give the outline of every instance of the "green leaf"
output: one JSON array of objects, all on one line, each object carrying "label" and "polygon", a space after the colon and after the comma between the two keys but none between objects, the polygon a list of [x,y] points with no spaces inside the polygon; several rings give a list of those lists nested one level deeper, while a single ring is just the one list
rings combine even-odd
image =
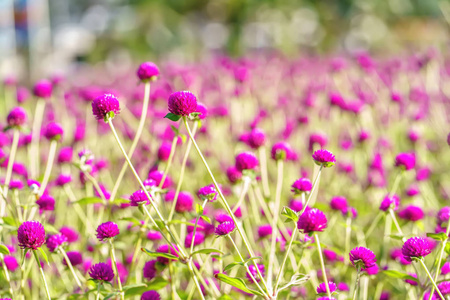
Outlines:
[{"label": "green leaf", "polygon": [[103,298],[105,300],[110,299],[120,294],[118,292],[114,292],[112,293],[111,293],[107,295]]},{"label": "green leaf", "polygon": [[223,295],[219,297],[218,300],[233,300],[233,298],[232,298],[228,295]]},{"label": "green leaf", "polygon": [[173,125],[170,126],[173,131],[177,137],[179,134],[179,129]]},{"label": "green leaf", "polygon": [[38,248],[41,254],[45,261],[46,261],[47,265],[50,265],[48,259],[47,255],[42,247],[40,247]]},{"label": "green leaf", "polygon": [[415,282],[418,282],[418,279],[411,276],[405,273],[399,271],[393,270],[386,270],[382,272],[388,276],[394,278],[398,278],[403,280],[407,280],[405,279],[411,280]]},{"label": "green leaf", "polygon": [[15,219],[11,217],[3,217],[2,219],[5,225],[6,224],[14,227],[18,227],[18,225]]},{"label": "green leaf", "polygon": [[97,197],[86,197],[79,200],[72,202],[80,205],[84,205],[93,204],[101,203],[104,201],[101,198]]},{"label": "green leaf", "polygon": [[153,252],[147,249],[143,248],[141,248],[141,252],[142,251],[151,257],[162,257],[175,260],[178,260],[178,257],[172,254],[168,253]]},{"label": "green leaf", "polygon": [[147,289],[150,290],[159,290],[165,287],[166,287],[169,282],[165,279],[162,277],[156,277],[147,285]]},{"label": "green leaf", "polygon": [[168,118],[170,120],[175,122],[179,120],[181,117],[180,115],[176,115],[172,113],[168,113],[164,118]]},{"label": "green leaf", "polygon": [[10,255],[10,252],[8,248],[4,245],[0,244],[0,253],[6,255]]},{"label": "green leaf", "polygon": [[234,262],[229,264],[224,268],[223,272],[225,272],[235,267],[236,266],[243,266],[251,261],[258,259],[260,259],[263,257],[257,256],[256,257],[252,257],[248,259],[243,262]]},{"label": "green leaf", "polygon": [[142,225],[140,221],[136,218],[132,217],[123,217],[125,218],[121,218],[120,221],[126,221],[131,222],[133,223],[133,227],[136,226],[140,226]]},{"label": "green leaf", "polygon": [[123,287],[123,290],[126,291],[132,288],[141,287],[147,287],[147,285],[145,284],[131,284],[133,285],[128,285]]},{"label": "green leaf", "polygon": [[159,229],[159,230],[163,231],[165,228],[165,227],[164,223],[160,220],[155,220],[155,222],[157,226]]},{"label": "green leaf", "polygon": [[309,280],[309,276],[307,275],[295,273],[291,278],[289,282],[280,288],[279,289],[278,291],[280,291],[287,288],[291,286],[299,285],[304,283]]},{"label": "green leaf", "polygon": [[[190,222],[181,220],[172,220],[168,222],[169,225],[174,224],[184,224],[190,226],[195,226],[195,223]],[[156,219],[155,221],[157,221]]]},{"label": "green leaf", "polygon": [[389,235],[390,238],[398,240],[402,240],[403,238],[403,236],[395,234],[391,234],[393,235]]},{"label": "green leaf", "polygon": [[285,216],[287,218],[286,223],[291,222],[297,222],[299,218],[295,211],[294,211],[290,208],[286,206],[285,206],[282,211],[281,215]]},{"label": "green leaf", "polygon": [[196,209],[196,213],[199,215],[203,215],[203,206],[198,203],[197,202],[195,207]]},{"label": "green leaf", "polygon": [[233,277],[228,276],[222,273],[219,273],[214,275],[216,279],[217,279],[225,283],[233,286],[247,293],[254,294],[252,295],[264,296],[263,294],[258,291],[254,290],[251,289],[247,287],[243,279],[239,278]]},{"label": "green leaf", "polygon": [[201,218],[208,223],[211,224],[211,220],[208,216],[204,215],[202,215]]},{"label": "green leaf", "polygon": [[447,243],[444,250],[445,250],[445,251],[449,256],[450,254],[450,243]]},{"label": "green leaf", "polygon": [[191,255],[192,256],[196,254],[202,254],[219,253],[224,254],[223,252],[217,249],[211,248],[204,248],[206,249],[201,249],[193,252]]},{"label": "green leaf", "polygon": [[183,143],[186,143],[187,139],[187,136],[185,134],[181,134],[180,137],[181,138]]},{"label": "green leaf", "polygon": [[23,253],[21,260],[20,266],[22,267],[25,261],[26,255],[29,250],[30,249],[25,249],[21,252]]},{"label": "green leaf", "polygon": [[55,227],[50,224],[44,224],[44,228],[46,233],[59,233],[59,232]]},{"label": "green leaf", "polygon": [[442,232],[440,233],[427,233],[426,236],[438,241],[444,241],[448,239],[448,235],[447,237],[446,233]]},{"label": "green leaf", "polygon": [[136,284],[132,285],[124,286],[123,289],[125,292],[125,297],[129,297],[137,295],[141,295],[143,293],[148,290],[147,285],[143,284]]}]

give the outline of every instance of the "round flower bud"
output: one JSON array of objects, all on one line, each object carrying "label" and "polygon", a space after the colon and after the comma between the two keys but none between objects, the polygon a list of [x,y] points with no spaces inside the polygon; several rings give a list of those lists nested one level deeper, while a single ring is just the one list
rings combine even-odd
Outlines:
[{"label": "round flower bud", "polygon": [[19,247],[22,249],[29,249],[36,250],[40,247],[45,243],[45,231],[43,226],[40,222],[36,221],[26,221],[19,226],[18,231],[18,237]]},{"label": "round flower bud", "polygon": [[312,208],[312,209],[305,210],[301,216],[300,217],[297,223],[297,228],[307,234],[311,232],[322,232],[327,226],[327,219],[324,213],[316,208]]},{"label": "round flower bud", "polygon": [[360,264],[359,268],[366,269],[374,266],[376,262],[376,258],[374,253],[369,249],[364,247],[357,247],[353,249],[352,249],[349,254],[349,258],[353,266],[358,266],[356,265]]},{"label": "round flower bud", "polygon": [[292,184],[291,189],[292,192],[297,195],[302,193],[305,192],[310,192],[312,188],[312,184],[310,180],[306,178],[301,178],[297,180]]},{"label": "round flower bud", "polygon": [[225,236],[231,233],[235,230],[235,224],[232,220],[230,221],[226,221],[221,223],[217,226],[215,230],[215,234],[218,236]]},{"label": "round flower bud", "polygon": [[137,75],[140,80],[145,82],[146,81],[152,81],[156,80],[160,73],[158,67],[152,62],[143,62],[139,67],[137,71]]},{"label": "round flower bud", "polygon": [[240,171],[241,172],[244,170],[254,170],[259,164],[259,162],[257,158],[253,153],[249,152],[245,152],[238,154],[235,159],[235,163],[236,169]]},{"label": "round flower bud", "polygon": [[96,231],[97,232],[96,236],[99,241],[104,241],[108,239],[112,238],[116,236],[120,233],[118,226],[114,223],[110,221],[109,221],[99,225]]},{"label": "round flower bud", "polygon": [[413,153],[401,153],[397,155],[395,161],[395,166],[398,167],[399,167],[405,170],[410,170],[414,168],[415,166],[416,161],[415,154]]},{"label": "round flower bud", "polygon": [[25,110],[21,107],[14,107],[9,113],[7,117],[7,123],[9,127],[18,128],[22,127],[27,121],[27,114]]},{"label": "round flower bud", "polygon": [[105,123],[109,118],[113,118],[120,113],[120,104],[116,96],[112,94],[106,94],[99,96],[92,101],[92,108],[93,114],[97,120],[105,120]]},{"label": "round flower bud", "polygon": [[33,94],[37,97],[41,98],[46,99],[50,98],[52,94],[52,84],[50,81],[46,80],[39,80],[34,86],[33,90]]},{"label": "round flower bud", "polygon": [[143,293],[141,297],[141,300],[161,300],[161,297],[159,293],[153,290],[151,290]]},{"label": "round flower bud", "polygon": [[96,280],[107,281],[111,281],[114,277],[114,272],[109,264],[105,263],[100,263],[93,265],[90,269],[89,274],[92,279]]},{"label": "round flower bud", "polygon": [[55,252],[55,251],[58,247],[64,243],[66,243],[68,240],[66,236],[62,234],[56,234],[48,237],[47,242],[46,244],[50,252]]},{"label": "round flower bud", "polygon": [[59,123],[51,122],[46,127],[44,135],[49,140],[54,140],[58,141],[61,140],[64,132],[62,127]]},{"label": "round flower bud", "polygon": [[168,100],[168,108],[170,113],[181,116],[187,116],[192,113],[196,112],[197,106],[197,99],[195,95],[188,91],[179,91],[171,94]]},{"label": "round flower bud", "polygon": [[412,237],[407,240],[404,244],[402,248],[402,252],[403,256],[407,261],[411,261],[414,259],[421,259],[421,258],[426,256],[431,253],[432,249],[432,245],[429,243],[427,239],[420,237]]},{"label": "round flower bud", "polygon": [[332,153],[327,150],[323,149],[319,149],[313,153],[312,157],[317,165],[327,168],[328,167],[330,167],[334,165],[336,161],[335,157]]},{"label": "round flower bud", "polygon": [[213,184],[209,184],[211,185],[208,185],[199,189],[197,193],[197,195],[201,200],[205,201],[207,200],[211,202],[215,201],[217,198],[218,193],[216,190],[214,185]]},{"label": "round flower bud", "polygon": [[145,193],[143,190],[138,190],[134,192],[130,197],[131,206],[148,205],[150,204],[150,202]]}]

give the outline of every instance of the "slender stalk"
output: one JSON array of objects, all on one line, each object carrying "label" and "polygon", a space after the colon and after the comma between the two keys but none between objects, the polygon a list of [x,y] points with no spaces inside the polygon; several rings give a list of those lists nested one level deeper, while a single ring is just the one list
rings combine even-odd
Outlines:
[{"label": "slender stalk", "polygon": [[11,295],[11,296],[14,300],[14,296],[13,289],[11,283],[9,272],[4,259],[4,255],[2,254],[0,254],[0,258],[3,263],[2,262],[3,272],[4,270],[6,280],[9,286],[9,291]]},{"label": "slender stalk", "polygon": [[198,292],[202,300],[205,300],[204,296],[199,283],[196,276],[195,275],[192,266],[192,262],[191,260],[188,264],[189,271],[191,272],[192,276],[194,282]]},{"label": "slender stalk", "polygon": [[[192,254],[194,246],[195,237],[198,223],[200,216],[199,214],[196,219],[195,226],[194,224],[193,234],[190,247],[190,252],[188,253]],[[203,204],[202,205],[202,210],[203,210],[205,206],[208,201],[209,200],[204,200]]]},{"label": "slender stalk", "polygon": [[100,290],[101,284],[99,284],[98,283],[97,288],[96,300],[100,300]]},{"label": "slender stalk", "polygon": [[122,287],[121,281],[117,266],[116,261],[114,245],[113,244],[112,239],[109,239],[110,246],[110,251],[111,259],[114,271],[117,277],[117,279],[120,295],[122,300],[124,300],[124,293]]},{"label": "slender stalk", "polygon": [[275,197],[275,204],[274,208],[272,224],[271,225],[272,227],[271,244],[269,256],[269,263],[267,275],[267,283],[270,288],[272,285],[273,271],[274,265],[276,258],[276,238],[278,234],[277,222],[279,217],[279,212],[281,200],[281,196],[283,181],[283,168],[284,164],[282,158],[277,161],[277,181]]},{"label": "slender stalk", "polygon": [[163,176],[161,180],[159,185],[159,189],[162,189],[163,186],[167,176],[172,163],[176,148],[178,139],[178,136],[175,136],[172,141],[171,148],[168,160],[164,171]]},{"label": "slender stalk", "polygon": [[390,193],[389,192],[389,197],[392,197],[396,192],[399,186],[401,179],[402,179],[403,171],[400,171],[397,175],[394,182],[393,186]]},{"label": "slender stalk", "polygon": [[32,250],[33,254],[35,258],[36,262],[38,265],[40,272],[44,285],[46,293],[48,300],[51,300],[51,298],[47,283],[43,269],[40,262],[37,254],[37,250]]},{"label": "slender stalk", "polygon": [[246,176],[243,179],[244,183],[243,184],[242,190],[238,201],[234,206],[232,210],[233,213],[235,213],[239,208],[242,204],[248,191],[251,182],[251,178]]},{"label": "slender stalk", "polygon": [[[448,239],[444,239],[446,240],[441,241],[441,248],[439,254],[438,265],[437,263],[434,281],[437,282],[438,277],[440,274],[441,263]],[[450,219],[447,223],[446,235],[449,236],[450,232]],[[434,286],[433,286],[431,291],[429,300],[431,300],[433,294],[435,289]]]},{"label": "slender stalk", "polygon": [[350,252],[351,234],[351,227],[352,219],[350,215],[352,214],[350,212],[346,220],[346,227],[345,244],[345,249],[344,253],[348,253]]},{"label": "slender stalk", "polygon": [[80,281],[70,261],[70,260],[65,251],[62,247],[59,247],[59,250],[63,256],[75,280],[78,287],[82,288],[81,282]]},{"label": "slender stalk", "polygon": [[319,238],[317,233],[314,233],[314,239],[315,239],[318,250],[321,266],[322,271],[323,275],[323,279],[325,283],[326,287],[327,295],[330,299],[331,297],[331,292],[329,287],[328,278],[327,280],[326,270],[323,258],[323,256],[320,244]]},{"label": "slender stalk", "polygon": [[[184,177],[187,160],[192,146],[192,141],[190,138],[187,144],[185,154],[183,158],[182,164],[180,170],[180,175],[176,189],[176,190],[173,202],[169,213],[168,220],[172,220],[175,210],[179,193],[180,193],[181,187]],[[198,126],[198,122],[195,122],[192,131],[192,135],[195,136]]]},{"label": "slender stalk", "polygon": [[395,225],[397,230],[399,233],[403,238],[404,240],[404,235],[402,229],[401,231],[401,227],[400,227],[394,212],[392,208],[389,208],[389,212]]},{"label": "slender stalk", "polygon": [[289,244],[284,257],[281,267],[277,275],[277,276],[274,288],[274,293],[276,296],[277,292],[277,289],[281,279],[288,256],[291,250],[292,246],[297,234],[297,229],[294,229],[294,230],[291,236]]},{"label": "slender stalk", "polygon": [[375,229],[383,215],[383,213],[384,212],[380,211],[379,212],[373,221],[371,221],[371,224],[365,235],[366,240],[372,233],[374,229]]},{"label": "slender stalk", "polygon": [[173,271],[173,267],[171,262],[169,260],[169,272],[171,296],[171,299],[175,300],[179,299],[179,297],[176,291],[176,287],[174,283]]},{"label": "slender stalk", "polygon": [[428,277],[434,288],[438,294],[441,299],[444,300],[445,300],[444,296],[443,296],[432,277],[428,270],[428,269],[425,264],[423,260],[423,258],[422,257],[419,261],[424,269]]},{"label": "slender stalk", "polygon": [[[147,116],[148,107],[150,96],[150,82],[146,82],[145,85],[142,112],[137,130],[128,154],[129,157],[131,158],[133,155],[143,131],[145,123],[145,120]],[[128,165],[126,161],[125,161],[122,166],[121,170],[116,180],[115,184],[111,193],[111,201],[114,201],[118,191],[118,189],[127,169]]]},{"label": "slender stalk", "polygon": [[[13,138],[9,156],[5,179],[3,194],[3,198],[4,198],[6,202],[7,196],[9,189],[9,185],[11,180],[12,170],[14,163],[18,145],[20,133],[17,129],[13,129]],[[3,217],[5,212],[4,209],[7,208],[2,206],[2,215]]]},{"label": "slender stalk", "polygon": [[266,148],[263,146],[258,149],[261,169],[261,177],[262,181],[263,191],[265,197],[268,198],[270,197],[270,190],[268,182],[267,160],[266,152]]},{"label": "slender stalk", "polygon": [[322,164],[319,169],[318,173],[313,183],[313,184],[312,188],[308,196],[308,198],[305,204],[299,214],[300,217],[306,209],[311,199],[314,192],[317,187],[318,181],[320,177],[323,168]]},{"label": "slender stalk", "polygon": [[[231,209],[222,192],[204,157],[193,136],[187,121],[186,117],[182,117],[187,130],[188,134],[202,161],[207,171],[211,178],[215,187],[218,192],[221,199],[222,199],[222,203],[230,216],[233,220],[236,226],[238,232],[242,239],[247,250],[251,257],[254,257],[254,252],[253,252],[244,232]],[[268,295],[268,289],[264,279],[260,272],[259,268],[257,266],[256,262],[253,262],[258,273],[261,279],[261,281]]]},{"label": "slender stalk", "polygon": [[[119,146],[126,160],[136,179],[144,192],[146,196],[149,200],[151,204],[158,216],[164,224],[164,225],[168,232],[171,237],[177,245],[178,246],[182,256],[186,258],[186,255],[183,249],[177,240],[176,240],[168,226],[164,218],[160,212],[151,196],[150,196],[143,183],[136,171],[124,149],[122,143],[121,143],[116,131],[112,122],[112,119],[108,119],[108,123]],[[152,218],[154,225],[155,225],[159,228],[153,219]],[[148,213],[148,216],[150,216],[150,213]]]},{"label": "slender stalk", "polygon": [[56,140],[52,140],[50,145],[49,154],[48,156],[47,163],[43,179],[40,190],[39,191],[39,198],[44,193],[45,189],[47,186],[50,176],[55,156],[56,152],[57,145],[57,141]]},{"label": "slender stalk", "polygon": [[29,154],[30,162],[30,168],[31,178],[37,178],[39,171],[39,141],[40,133],[45,107],[45,99],[39,98],[36,105],[34,118],[32,128],[32,137]]},{"label": "slender stalk", "polygon": [[355,282],[354,290],[352,299],[355,300],[356,300],[357,292],[359,285],[360,278],[361,274],[361,269],[357,263],[356,269],[357,267],[357,274]]}]

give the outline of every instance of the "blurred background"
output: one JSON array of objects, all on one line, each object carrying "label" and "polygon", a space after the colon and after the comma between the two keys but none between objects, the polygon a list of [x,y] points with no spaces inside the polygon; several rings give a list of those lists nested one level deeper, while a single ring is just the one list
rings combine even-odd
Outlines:
[{"label": "blurred background", "polygon": [[222,53],[232,56],[239,56],[254,52],[280,52],[288,56],[297,56],[301,54],[341,55],[364,51],[380,55],[388,55],[432,48],[443,50],[448,46],[450,14],[450,1],[427,0],[249,0],[48,0],[0,0],[0,75],[32,80],[55,73],[67,74],[74,65],[84,64],[109,63],[127,65],[146,60],[175,60],[179,62],[187,62],[199,60],[216,53]]}]

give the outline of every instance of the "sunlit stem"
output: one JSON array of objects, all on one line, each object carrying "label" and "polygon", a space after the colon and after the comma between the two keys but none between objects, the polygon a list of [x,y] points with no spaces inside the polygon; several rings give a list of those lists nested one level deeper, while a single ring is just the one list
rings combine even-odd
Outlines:
[{"label": "sunlit stem", "polygon": [[319,238],[317,233],[314,233],[314,237],[319,255],[321,267],[323,275],[323,279],[325,283],[327,294],[328,297],[331,298],[331,292],[329,287],[328,278],[327,280],[326,270],[323,258],[323,256],[320,244]]},{"label": "sunlit stem", "polygon": [[243,185],[238,202],[235,204],[232,210],[233,213],[235,213],[239,208],[242,204],[246,196],[251,183],[251,178],[247,176],[246,175],[243,179],[244,182]]},{"label": "sunlit stem", "polygon": [[[215,187],[218,192],[224,206],[227,212],[231,217],[236,226],[238,232],[242,239],[247,250],[251,257],[254,257],[254,252],[253,252],[245,234],[243,230],[237,220],[228,203],[225,198],[213,174],[194,138],[191,131],[187,121],[187,117],[182,117],[190,138],[200,157],[208,173],[212,180]],[[258,267],[257,266],[256,262],[253,262],[263,285],[268,294],[268,289],[264,279]]]},{"label": "sunlit stem", "polygon": [[[188,252],[192,255],[193,250],[194,246],[195,238],[198,222],[201,216],[202,215],[198,215],[196,219],[193,231],[193,234],[190,247],[190,252]],[[204,200],[204,201],[202,205],[202,212],[205,206],[208,201],[209,200]]]},{"label": "sunlit stem", "polygon": [[286,265],[287,259],[292,248],[293,242],[295,240],[297,233],[297,229],[294,229],[290,239],[290,241],[287,249],[282,263],[279,271],[277,275],[277,276],[274,288],[274,294],[278,293],[277,292],[277,289],[283,274],[285,263]]},{"label": "sunlit stem", "polygon": [[13,299],[14,299],[14,295],[11,283],[10,276],[9,272],[4,259],[4,255],[2,254],[0,254],[0,258],[3,263],[2,262],[2,267],[5,274],[6,281],[8,282],[9,287],[9,291]]},{"label": "sunlit stem", "polygon": [[80,281],[70,261],[70,260],[65,251],[62,247],[59,247],[59,250],[63,256],[75,280],[77,285],[81,288],[82,288],[81,282]]},{"label": "sunlit stem", "polygon": [[444,296],[443,296],[432,277],[428,270],[428,269],[425,264],[423,258],[419,258],[421,259],[418,259],[425,271],[428,277],[434,288],[438,294],[441,299],[444,300],[445,300]]},{"label": "sunlit stem", "polygon": [[379,222],[383,215],[383,213],[384,212],[380,211],[379,212],[373,221],[371,221],[371,224],[365,235],[366,239],[371,235],[373,231],[377,226]]},{"label": "sunlit stem", "polygon": [[[7,168],[5,178],[4,188],[3,193],[3,197],[6,202],[8,192],[9,190],[9,186],[11,179],[12,171],[14,163],[18,145],[20,133],[17,129],[14,129],[13,134],[13,138],[9,156]],[[6,203],[5,202],[5,206],[2,205],[2,216],[4,216]]]},{"label": "sunlit stem", "polygon": [[359,285],[360,278],[361,274],[361,268],[359,263],[356,263],[357,273],[355,283],[353,295],[352,299],[355,300],[357,299],[357,293]]},{"label": "sunlit stem", "polygon": [[100,300],[100,292],[101,284],[99,284],[98,283],[97,288],[96,300]]},{"label": "sunlit stem", "polygon": [[30,168],[31,178],[37,178],[39,171],[39,141],[41,128],[45,106],[45,99],[39,98],[36,105],[34,118],[32,128],[32,137],[29,154],[30,160]]},{"label": "sunlit stem", "polygon": [[266,150],[267,149],[263,146],[258,149],[261,169],[261,176],[263,189],[264,195],[267,198],[271,197],[270,196],[270,190],[268,182],[267,162]]},{"label": "sunlit stem", "polygon": [[55,156],[56,152],[57,144],[58,143],[56,140],[52,140],[50,145],[49,154],[48,156],[47,163],[44,175],[41,186],[39,192],[39,198],[43,194],[46,188],[49,181],[50,176]]},{"label": "sunlit stem", "polygon": [[[441,248],[439,254],[438,265],[437,263],[434,279],[434,281],[437,282],[438,277],[440,274],[441,263],[446,246],[448,239],[443,239],[445,240],[441,241]],[[448,223],[447,222],[446,236],[449,236],[450,232],[450,219]],[[431,291],[429,300],[431,300],[435,289],[434,286],[433,286]]]},{"label": "sunlit stem", "polygon": [[[142,112],[137,130],[131,146],[127,155],[131,158],[133,155],[138,143],[143,131],[145,123],[145,120],[147,116],[148,107],[150,96],[150,83],[149,81],[145,83],[144,97],[143,102]],[[115,184],[111,193],[111,201],[114,201],[118,191],[120,185],[122,181],[128,166],[127,162],[125,161],[122,166],[121,170],[116,180]]]},{"label": "sunlit stem", "polygon": [[352,220],[351,216],[351,212],[348,212],[348,215],[346,221],[346,227],[345,244],[345,252],[343,253],[348,253],[350,252],[351,234],[352,229],[351,226]]},{"label": "sunlit stem", "polygon": [[[192,146],[192,141],[190,138],[187,144],[185,154],[183,158],[182,164],[180,170],[180,175],[176,189],[176,190],[173,202],[169,213],[168,220],[171,221],[174,214],[177,202],[179,193],[180,193],[182,184],[183,182],[185,172],[187,160]],[[195,122],[193,127],[192,134],[194,136],[195,136],[198,126],[198,122]]]},{"label": "sunlit stem", "polygon": [[36,262],[38,265],[40,272],[44,285],[46,293],[48,300],[51,300],[51,298],[47,283],[45,275],[42,267],[37,254],[37,250],[32,250],[33,254],[35,258]]},{"label": "sunlit stem", "polygon": [[114,243],[113,245],[112,239],[109,239],[110,247],[110,251],[111,259],[115,274],[116,274],[117,278],[118,285],[120,294],[122,300],[124,300],[124,293],[122,287],[120,276],[118,270],[116,261]]},{"label": "sunlit stem", "polygon": [[277,223],[279,216],[279,212],[281,200],[281,196],[283,181],[283,168],[284,164],[282,159],[277,159],[277,181],[275,197],[275,204],[274,208],[272,224],[271,225],[272,227],[271,244],[269,256],[269,263],[267,277],[267,283],[270,288],[272,285],[273,269],[276,258],[276,239],[279,232],[277,229]]},{"label": "sunlit stem", "polygon": [[391,216],[396,228],[398,232],[403,238],[404,240],[404,235],[398,222],[394,212],[392,208],[389,208],[389,212]]},{"label": "sunlit stem", "polygon": [[188,264],[189,271],[190,271],[194,282],[198,292],[202,300],[205,300],[204,296],[199,283],[196,276],[195,275],[192,265],[192,261],[191,260]]},{"label": "sunlit stem", "polygon": [[[121,143],[113,124],[111,118],[108,118],[108,123],[119,146],[127,162],[135,177],[145,194],[147,198],[150,202],[155,211],[160,219],[164,224],[165,229],[166,229],[173,240],[177,245],[182,255],[185,259],[186,255],[183,249],[175,238],[168,226],[164,218],[160,212],[152,198],[149,194],[142,181],[136,171],[124,149],[122,143]],[[156,224],[155,222],[154,224],[159,228]],[[150,213],[147,214],[150,216]]]},{"label": "sunlit stem", "polygon": [[315,190],[316,189],[318,185],[318,181],[320,177],[323,168],[322,164],[319,169],[318,173],[313,183],[312,189],[311,190],[308,196],[307,200],[302,209],[298,215],[301,216],[306,209],[310,202]]},{"label": "sunlit stem", "polygon": [[159,185],[159,189],[162,189],[172,163],[176,148],[178,139],[178,136],[175,136],[172,141],[171,148],[168,160],[164,171],[163,176],[161,180]]}]

